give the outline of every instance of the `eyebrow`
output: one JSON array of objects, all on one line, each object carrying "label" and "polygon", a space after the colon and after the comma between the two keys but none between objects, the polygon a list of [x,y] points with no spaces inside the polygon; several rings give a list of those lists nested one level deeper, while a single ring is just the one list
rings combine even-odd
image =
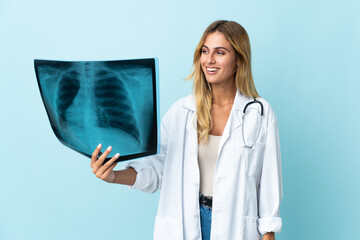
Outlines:
[{"label": "eyebrow", "polygon": [[[229,50],[227,48],[223,47],[216,47],[215,50],[223,49],[229,52]],[[204,47],[208,49],[209,49],[206,45],[202,45],[202,47]]]}]

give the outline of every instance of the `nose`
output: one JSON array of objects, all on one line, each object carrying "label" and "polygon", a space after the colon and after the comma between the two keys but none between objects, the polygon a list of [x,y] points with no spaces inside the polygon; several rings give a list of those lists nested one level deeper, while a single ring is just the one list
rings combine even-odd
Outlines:
[{"label": "nose", "polygon": [[209,53],[211,54],[208,54],[207,61],[208,64],[214,64],[216,61],[213,53]]}]

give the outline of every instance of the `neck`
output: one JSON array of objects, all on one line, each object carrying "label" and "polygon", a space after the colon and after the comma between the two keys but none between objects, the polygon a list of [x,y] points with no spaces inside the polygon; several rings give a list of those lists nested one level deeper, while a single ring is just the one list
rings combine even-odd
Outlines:
[{"label": "neck", "polygon": [[234,100],[236,93],[236,89],[235,82],[234,84],[228,85],[218,85],[212,84],[212,92],[213,102],[222,105],[232,104]]}]

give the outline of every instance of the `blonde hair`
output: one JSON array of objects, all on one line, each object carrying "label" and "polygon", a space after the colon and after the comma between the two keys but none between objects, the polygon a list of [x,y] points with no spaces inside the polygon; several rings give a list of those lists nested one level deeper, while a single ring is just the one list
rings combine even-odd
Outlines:
[{"label": "blonde hair", "polygon": [[209,25],[203,34],[195,50],[193,62],[193,68],[192,72],[188,78],[188,80],[193,79],[193,91],[195,95],[196,103],[197,130],[198,136],[198,142],[207,143],[208,139],[208,135],[212,127],[211,111],[212,103],[212,96],[211,85],[206,80],[200,64],[200,59],[202,52],[201,50],[206,38],[210,33],[221,32],[230,43],[235,51],[238,64],[235,74],[235,83],[236,87],[243,95],[254,98],[259,97],[254,84],[251,68],[251,49],[248,35],[245,29],[239,24],[233,21],[219,20]]}]

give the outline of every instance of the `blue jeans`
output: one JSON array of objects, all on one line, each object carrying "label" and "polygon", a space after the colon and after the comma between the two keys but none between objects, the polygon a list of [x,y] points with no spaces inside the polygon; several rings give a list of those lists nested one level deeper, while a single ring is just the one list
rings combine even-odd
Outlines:
[{"label": "blue jeans", "polygon": [[210,240],[211,224],[211,219],[212,209],[209,207],[202,204],[200,204],[200,216],[201,226],[202,240]]}]

